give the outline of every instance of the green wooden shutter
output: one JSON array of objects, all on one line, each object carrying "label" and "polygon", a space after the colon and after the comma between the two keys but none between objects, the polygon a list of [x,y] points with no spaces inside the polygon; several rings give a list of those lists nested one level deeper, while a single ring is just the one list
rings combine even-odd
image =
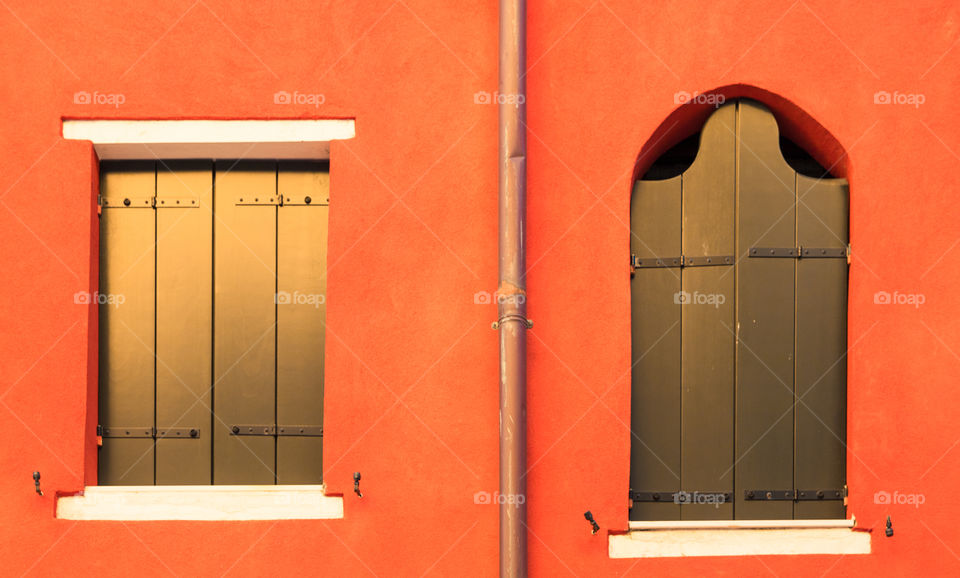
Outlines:
[{"label": "green wooden shutter", "polygon": [[330,173],[326,163],[247,161],[239,162],[181,161],[153,163],[104,163],[102,179],[101,258],[100,355],[100,484],[241,484],[320,483],[322,479],[323,368],[326,300],[326,247]]},{"label": "green wooden shutter", "polygon": [[[631,206],[633,377],[631,476],[631,520],[708,519],[775,519],[843,517],[846,304],[847,184],[841,179],[816,180],[797,174],[781,156],[776,119],[764,106],[743,99],[720,107],[705,123],[696,160],[680,177],[662,181],[637,181]],[[679,284],[681,305],[665,303],[665,294]],[[680,491],[680,506],[669,499]],[[680,219],[680,227],[666,224]],[[676,322],[681,335],[672,333]]]}]

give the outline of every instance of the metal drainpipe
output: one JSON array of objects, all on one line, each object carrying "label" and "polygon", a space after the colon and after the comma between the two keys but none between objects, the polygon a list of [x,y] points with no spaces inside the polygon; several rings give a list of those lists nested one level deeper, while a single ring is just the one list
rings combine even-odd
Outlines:
[{"label": "metal drainpipe", "polygon": [[500,535],[499,552],[501,577],[521,577],[527,574],[526,541],[526,332],[528,325],[526,314],[524,229],[526,197],[525,51],[525,0],[500,0],[499,61],[499,248],[498,327],[500,340],[500,496]]}]

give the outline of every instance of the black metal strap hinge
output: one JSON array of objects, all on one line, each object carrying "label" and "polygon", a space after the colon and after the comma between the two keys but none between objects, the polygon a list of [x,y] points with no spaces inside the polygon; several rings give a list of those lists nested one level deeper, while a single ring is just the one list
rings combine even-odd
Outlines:
[{"label": "black metal strap hinge", "polygon": [[283,202],[283,198],[281,195],[273,194],[263,194],[251,193],[237,198],[237,199],[235,204],[239,206],[282,206]]},{"label": "black metal strap hinge", "polygon": [[731,502],[733,498],[733,492],[705,492],[699,491],[649,492],[631,491],[629,495],[631,500],[634,502],[672,503],[676,504],[723,503]]},{"label": "black metal strap hinge", "polygon": [[164,428],[142,427],[121,427],[114,426],[106,427],[98,424],[97,429],[97,435],[104,438],[142,438],[163,439],[170,438],[174,439],[178,438],[183,439],[196,439],[200,437],[200,428]]},{"label": "black metal strap hinge", "polygon": [[744,490],[744,496],[745,500],[750,501],[819,501],[842,500],[846,497],[846,489],[810,490],[798,490],[794,489],[786,490]]},{"label": "black metal strap hinge", "polygon": [[314,198],[308,195],[304,196],[286,194],[263,194],[251,193],[237,198],[235,205],[242,206],[325,206],[329,204],[329,198]]},{"label": "black metal strap hinge", "polygon": [[674,268],[710,266],[722,266],[734,264],[734,256],[730,255],[720,256],[703,256],[699,257],[685,256],[662,258],[640,258],[632,254],[630,259],[631,269],[644,268]]},{"label": "black metal strap hinge", "polygon": [[323,437],[323,426],[293,425],[233,425],[230,430],[232,435],[241,436],[287,436],[310,437]]},{"label": "black metal strap hinge", "polygon": [[849,247],[819,248],[821,247],[801,247],[770,248],[768,247],[752,247],[749,251],[749,257],[755,258],[847,258],[849,254]]},{"label": "black metal strap hinge", "polygon": [[120,197],[105,197],[98,194],[98,205],[102,208],[152,209],[167,208],[197,208],[200,206],[198,197],[166,197],[159,199],[154,196]]}]

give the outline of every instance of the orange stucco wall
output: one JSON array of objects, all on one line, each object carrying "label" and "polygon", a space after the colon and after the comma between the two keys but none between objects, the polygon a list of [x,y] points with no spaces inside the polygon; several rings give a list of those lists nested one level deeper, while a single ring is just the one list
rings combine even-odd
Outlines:
[{"label": "orange stucco wall", "polygon": [[[475,102],[475,92],[497,90],[497,4],[372,0],[360,3],[193,0],[136,5],[117,1],[28,2],[0,2],[0,360],[0,575],[249,575],[266,573],[489,576],[497,573],[497,507],[474,502],[475,492],[497,490],[498,364],[495,305],[476,305],[473,294],[497,286],[497,107]],[[535,327],[529,334],[529,568],[532,575],[925,575],[960,574],[960,511],[954,490],[960,475],[957,374],[960,369],[958,157],[960,130],[957,114],[960,6],[950,2],[722,2],[530,1],[528,12],[528,304]],[[61,118],[355,118],[357,138],[333,145],[324,463],[329,491],[345,494],[345,519],[320,522],[177,523],[73,522],[53,519],[55,498],[95,482],[96,328],[92,309],[74,303],[73,294],[96,289],[96,159],[89,144],[61,138]],[[633,173],[657,151],[687,135],[706,110],[677,106],[675,93],[717,90],[757,96],[782,113],[794,137],[850,178],[851,234],[848,471],[851,513],[873,533],[870,556],[609,560],[605,534],[627,529],[629,382],[628,206]],[[923,306],[876,305],[877,291],[925,295]],[[279,90],[324,95],[321,106],[273,103]],[[877,491],[924,495],[922,506],[875,503]],[[925,96],[921,106],[873,103],[877,91]],[[76,104],[77,91],[123,96],[123,104]],[[603,531],[592,537],[582,513],[592,510]],[[364,499],[353,497],[351,475],[362,471]],[[31,471],[42,471],[43,498],[33,493]],[[883,537],[885,516],[892,516],[896,535]]]}]

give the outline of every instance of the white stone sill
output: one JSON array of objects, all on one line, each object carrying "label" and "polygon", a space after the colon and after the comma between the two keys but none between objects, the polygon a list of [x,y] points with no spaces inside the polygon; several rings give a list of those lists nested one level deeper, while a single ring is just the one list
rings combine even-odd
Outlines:
[{"label": "white stone sill", "polygon": [[608,553],[611,558],[641,558],[715,556],[784,555],[818,554],[823,555],[870,554],[870,533],[854,530],[855,520],[748,520],[744,521],[700,521],[630,522],[628,533],[609,536]]},{"label": "white stone sill", "polygon": [[59,496],[56,506],[56,518],[75,520],[150,521],[165,520],[226,521],[332,519],[344,518],[343,497],[325,495],[325,487],[321,485],[306,485],[252,486],[239,485],[235,486],[88,486],[80,495]]}]

